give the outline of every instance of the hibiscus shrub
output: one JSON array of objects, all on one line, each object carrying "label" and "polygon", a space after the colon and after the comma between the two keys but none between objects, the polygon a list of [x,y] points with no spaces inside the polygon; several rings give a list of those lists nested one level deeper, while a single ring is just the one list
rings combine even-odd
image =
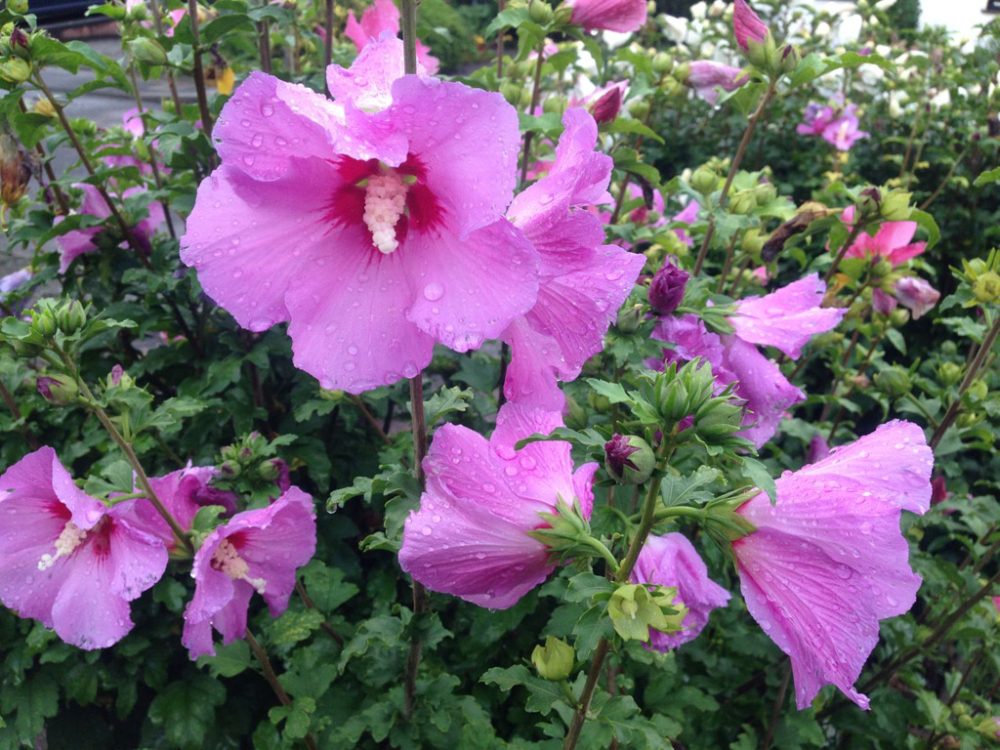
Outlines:
[{"label": "hibiscus shrub", "polygon": [[[653,16],[643,0],[510,1],[500,6],[396,3],[113,2],[91,8],[121,29],[121,57],[52,37],[19,0],[0,8],[0,169],[5,250],[0,287],[0,642],[0,748],[810,748],[981,748],[1000,743],[1000,529],[996,341],[1000,328],[998,28],[954,42],[935,29],[896,33],[883,2],[830,12],[779,2],[694,4],[689,17]],[[120,125],[104,128],[79,117],[79,101],[106,87],[127,98]]]}]

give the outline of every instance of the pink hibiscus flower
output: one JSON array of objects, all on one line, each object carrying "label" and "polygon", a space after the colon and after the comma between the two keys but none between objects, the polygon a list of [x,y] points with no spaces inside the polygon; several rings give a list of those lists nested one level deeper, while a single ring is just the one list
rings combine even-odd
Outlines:
[{"label": "pink hibiscus flower", "polygon": [[502,215],[513,195],[519,139],[516,112],[500,95],[416,75],[402,76],[402,42],[388,37],[368,44],[349,70],[331,65],[326,75],[336,103],[305,88],[257,72],[250,75],[224,107],[214,131],[223,165],[201,184],[182,244],[181,259],[196,268],[205,291],[248,329],[258,332],[288,320],[295,365],[318,378],[323,387],[357,393],[415,375],[429,363],[435,341],[462,352],[478,347],[536,304],[537,251]]},{"label": "pink hibiscus flower", "polygon": [[246,631],[249,601],[255,592],[263,597],[273,618],[285,612],[296,578],[296,570],[311,559],[316,547],[316,526],[312,498],[296,487],[292,487],[268,507],[241,512],[207,536],[195,556],[192,574],[196,583],[195,593],[185,610],[182,640],[192,659],[215,653],[212,635],[213,628],[221,634],[223,646],[243,637]]},{"label": "pink hibiscus flower", "polygon": [[[99,250],[94,238],[105,229],[99,225],[69,231],[56,239],[60,247],[60,272],[64,274],[77,257]],[[142,251],[148,253],[150,249],[150,242],[158,227],[164,223],[165,217],[161,203],[154,201],[147,205],[147,216],[131,228],[134,239],[139,243]],[[73,185],[83,192],[83,199],[78,213],[104,219],[110,218],[112,214],[109,206],[95,186],[83,182]],[[122,200],[146,192],[144,187],[135,186],[127,189],[121,195]],[[55,225],[64,221],[64,216],[56,216]],[[132,157],[121,157],[133,162]],[[126,245],[124,240],[119,246]]]},{"label": "pink hibiscus flower", "polygon": [[824,684],[833,684],[861,708],[868,709],[868,699],[853,687],[879,636],[879,621],[909,611],[922,580],[908,565],[909,545],[898,528],[902,509],[922,514],[930,507],[932,456],[920,428],[909,422],[893,421],[851,444],[835,449],[828,457],[777,479],[777,502],[773,506],[765,494],[758,495],[736,511],[756,527],[755,531],[733,543],[742,592],[750,613],[779,648],[791,657],[797,705],[806,709]]},{"label": "pink hibiscus flower", "polygon": [[688,79],[684,82],[694,89],[697,95],[713,106],[719,98],[719,89],[728,92],[736,90],[748,82],[749,78],[740,69],[710,60],[698,60],[690,63]]},{"label": "pink hibiscus flower", "polygon": [[840,110],[836,110],[832,107],[810,103],[805,110],[804,121],[797,126],[796,132],[800,134],[821,137],[840,151],[848,151],[857,140],[869,137],[869,133],[860,130],[856,104],[850,104]]},{"label": "pink hibiscus flower", "polygon": [[805,399],[805,394],[786,379],[777,365],[759,351],[757,345],[775,347],[792,359],[798,359],[802,348],[812,336],[833,329],[845,315],[845,309],[819,307],[826,287],[815,273],[765,296],[748,298],[737,303],[736,312],[728,319],[734,330],[733,334],[721,335],[709,332],[700,319],[693,315],[662,318],[653,334],[654,338],[672,343],[675,348],[666,352],[666,362],[687,361],[700,356],[712,365],[719,392],[729,383],[736,383],[735,394],[745,401],[744,429],[740,434],[750,440],[759,448],[772,438],[787,409]]},{"label": "pink hibiscus flower", "polygon": [[489,441],[465,427],[448,424],[437,430],[424,464],[427,485],[418,510],[413,511],[405,522],[399,561],[402,569],[431,590],[454,595],[480,606],[496,609],[507,609],[544,580],[554,569],[547,546],[527,534],[546,525],[539,513],[555,513],[558,499],[568,504],[578,498],[585,516],[589,518],[593,501],[592,480],[598,464],[589,462],[573,472],[570,444],[560,441],[537,442],[515,451],[515,442],[534,433],[546,433],[563,424],[558,415],[507,403],[497,415],[497,427]]},{"label": "pink hibiscus flower", "polygon": [[676,648],[696,638],[705,626],[712,610],[726,605],[730,597],[729,592],[708,578],[708,572],[705,564],[690,541],[682,534],[674,532],[661,536],[649,536],[640,553],[631,576],[632,583],[648,583],[677,588],[676,604],[687,606],[688,610],[681,624],[683,629],[679,632],[665,633],[651,630],[648,647],[663,652]]},{"label": "pink hibiscus flower", "polygon": [[913,318],[918,319],[935,307],[941,295],[929,282],[917,277],[904,277],[895,282],[894,293],[897,300],[910,310]]},{"label": "pink hibiscus flower", "polygon": [[[344,33],[355,45],[359,54],[371,40],[377,40],[387,31],[392,38],[400,34],[400,12],[393,0],[375,0],[375,2],[364,11],[359,23],[353,11],[349,11]],[[439,60],[430,54],[430,49],[417,39],[416,44],[418,62],[423,65],[429,75],[435,75],[439,69]]]},{"label": "pink hibiscus flower", "polygon": [[[150,483],[159,500],[184,531],[190,531],[195,516],[201,508],[211,505],[222,506],[228,515],[236,512],[236,494],[213,488],[210,483],[217,473],[213,466],[193,467],[189,466],[160,477],[150,477]],[[168,524],[150,503],[140,503],[132,506],[130,517],[133,526],[160,539],[169,548],[175,547],[177,541]]]},{"label": "pink hibiscus flower", "polygon": [[626,33],[636,31],[645,24],[647,17],[647,3],[642,0],[570,0],[572,11],[571,21],[587,30],[606,30]]},{"label": "pink hibiscus flower", "polygon": [[564,114],[565,129],[556,148],[556,156],[548,175],[517,195],[507,216],[537,248],[540,258],[540,285],[536,304],[526,314],[515,319],[500,337],[511,345],[512,356],[503,390],[510,400],[555,411],[561,410],[565,400],[556,382],[576,379],[585,361],[603,348],[604,336],[644,265],[644,257],[604,243],[604,232],[600,221],[587,209],[605,200],[612,167],[611,157],[595,152],[597,125],[584,109],[572,108]]},{"label": "pink hibiscus flower", "polygon": [[760,44],[765,43],[770,32],[767,26],[753,10],[745,0],[734,0],[733,9],[733,23],[734,35],[739,46],[746,53],[749,49],[749,42]]},{"label": "pink hibiscus flower", "polygon": [[[913,221],[883,221],[874,236],[862,231],[846,253],[846,257],[886,259],[895,267],[923,253],[926,247],[926,242],[911,242],[918,225]],[[841,220],[850,227],[853,223],[855,215],[855,206],[849,206],[842,211]]]},{"label": "pink hibiscus flower", "polygon": [[167,563],[167,550],[160,540],[128,524],[128,517],[137,500],[125,501],[110,508],[79,490],[51,447],[43,447],[25,456],[0,476],[0,538],[4,539],[0,555],[0,601],[23,617],[37,619],[67,643],[87,650],[108,647],[120,640],[133,628],[129,603],[160,580]]}]

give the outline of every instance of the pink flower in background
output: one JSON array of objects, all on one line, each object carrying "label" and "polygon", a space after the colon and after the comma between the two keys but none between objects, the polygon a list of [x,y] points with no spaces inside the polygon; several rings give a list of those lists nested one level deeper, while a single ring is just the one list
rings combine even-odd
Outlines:
[{"label": "pink flower in background", "polygon": [[296,570],[311,559],[316,547],[316,525],[312,497],[293,486],[269,506],[239,513],[207,536],[195,556],[192,574],[196,582],[195,594],[185,609],[182,641],[192,659],[215,653],[212,634],[213,629],[221,634],[223,646],[243,637],[246,631],[249,601],[255,592],[264,598],[272,617],[279,617],[285,610],[296,579]]},{"label": "pink flower in background", "polygon": [[503,215],[514,193],[519,139],[516,111],[497,94],[419,76],[402,76],[402,42],[388,38],[369,43],[349,70],[330,65],[327,82],[338,104],[305,88],[253,72],[226,103],[214,132],[223,165],[201,184],[182,244],[182,261],[197,268],[203,288],[244,327],[257,332],[288,320],[295,365],[318,378],[323,387],[357,393],[415,375],[429,363],[435,341],[464,352],[497,335],[536,303],[538,253]]},{"label": "pink flower in background", "polygon": [[[887,259],[893,266],[897,266],[923,253],[926,247],[926,242],[911,242],[918,225],[913,221],[883,221],[874,236],[862,231],[846,253],[846,257]],[[855,206],[849,206],[842,211],[841,220],[850,227],[855,218]]]},{"label": "pink flower in background", "polygon": [[406,519],[399,559],[402,569],[430,590],[453,595],[480,606],[496,609],[508,609],[554,570],[547,547],[527,533],[547,525],[539,514],[555,512],[558,499],[569,505],[577,498],[586,517],[590,516],[593,500],[591,486],[597,463],[586,463],[574,472],[570,444],[562,441],[535,442],[518,451],[513,447],[517,441],[534,433],[546,433],[563,424],[559,415],[507,403],[497,415],[497,428],[489,440],[467,428],[447,423],[437,431],[423,465],[428,481],[419,507]]},{"label": "pink flower in background", "polygon": [[808,448],[806,459],[807,464],[815,463],[827,457],[830,452],[830,447],[827,441],[821,434],[816,433],[810,441]]},{"label": "pink flower in background", "polygon": [[737,43],[744,52],[749,51],[749,42],[762,44],[766,42],[767,38],[770,34],[768,27],[744,0],[734,0],[733,9],[733,25],[734,33]]},{"label": "pink flower in background", "polygon": [[[76,258],[99,249],[94,240],[105,228],[100,226],[91,226],[70,231],[58,237],[57,241],[60,246],[60,272],[65,273]],[[162,206],[159,202],[153,201],[147,205],[147,216],[131,228],[134,239],[140,244],[140,251],[149,253],[150,242],[158,227],[164,223],[165,217]],[[80,183],[73,185],[84,193],[78,213],[92,216],[105,220],[111,217],[111,210],[97,188],[91,184]],[[123,200],[145,192],[145,188],[136,186],[127,189],[120,195]],[[55,225],[64,221],[64,216],[56,216]],[[123,240],[120,246],[127,246],[127,242]],[[117,223],[112,229],[118,230]]]},{"label": "pink flower in background", "polygon": [[935,307],[940,298],[940,292],[933,288],[929,282],[917,277],[903,277],[896,282],[894,289],[895,296],[898,301],[910,310],[913,318],[918,319]]},{"label": "pink flower in background", "polygon": [[777,479],[777,502],[773,506],[765,494],[758,495],[736,511],[757,529],[733,544],[742,591],[750,613],[767,634],[791,659],[798,708],[807,708],[824,684],[833,684],[861,708],[868,709],[868,699],[853,687],[879,636],[879,621],[904,613],[911,608],[922,579],[908,565],[909,545],[898,527],[902,509],[921,514],[928,509],[931,495],[930,476],[934,458],[918,425],[894,420],[851,444],[835,449],[827,458]]},{"label": "pink flower in background", "polygon": [[629,89],[629,81],[624,80],[610,83],[602,88],[597,89],[580,103],[586,105],[588,110],[598,124],[611,122],[618,116]]},{"label": "pink flower in background", "polygon": [[812,336],[833,329],[846,313],[843,309],[819,307],[826,287],[816,273],[764,296],[748,298],[739,302],[729,321],[735,332],[722,336],[709,332],[697,316],[663,317],[652,337],[674,344],[674,349],[665,352],[666,362],[687,361],[700,356],[711,364],[720,392],[729,383],[736,383],[735,394],[746,401],[743,436],[755,443],[758,448],[772,438],[787,409],[805,398],[801,390],[791,384],[776,365],[758,350],[757,345],[775,347],[792,359],[798,359],[802,348]]},{"label": "pink flower in background", "polygon": [[576,379],[585,361],[603,348],[604,336],[620,307],[632,289],[646,259],[613,245],[605,245],[602,223],[587,209],[605,200],[612,164],[610,157],[595,151],[598,130],[592,117],[583,109],[571,108],[564,115],[565,130],[556,148],[556,157],[548,174],[515,197],[507,216],[533,244],[540,255],[540,283],[536,305],[524,315],[514,319],[500,337],[511,346],[511,360],[503,389],[509,400],[558,412],[565,402],[556,382]]},{"label": "pink flower in background", "polygon": [[[363,13],[359,23],[353,11],[349,11],[344,33],[355,45],[359,54],[369,42],[380,39],[386,31],[393,37],[400,35],[400,12],[393,0],[376,0]],[[437,74],[439,67],[439,60],[430,54],[430,49],[417,39],[416,44],[418,62],[423,65],[429,75]]]},{"label": "pink flower in background", "polygon": [[875,312],[884,315],[889,315],[898,305],[897,299],[887,294],[880,289],[876,288],[872,294],[872,306]]},{"label": "pink flower in background", "polygon": [[625,33],[637,31],[645,24],[647,17],[647,3],[642,0],[570,0],[572,11],[571,21],[587,30],[605,30]]},{"label": "pink flower in background", "polygon": [[944,501],[950,497],[950,494],[947,489],[946,479],[943,475],[939,475],[932,480],[931,483],[932,493],[930,502],[932,506]]},{"label": "pink flower in background", "polygon": [[[994,596],[992,599],[995,608],[1000,615],[1000,596]],[[1000,724],[998,724],[998,736],[1000,736]]]},{"label": "pink flower in background", "polygon": [[37,619],[66,642],[85,650],[109,647],[123,637],[133,628],[129,603],[160,580],[167,563],[167,549],[158,539],[128,524],[128,515],[138,500],[125,501],[110,508],[79,490],[51,447],[43,447],[23,457],[0,477],[0,601],[22,617]]},{"label": "pink flower in background", "polygon": [[710,60],[698,60],[690,63],[688,79],[684,82],[694,89],[697,95],[712,105],[716,103],[719,97],[719,89],[728,92],[736,90],[748,82],[749,78],[740,69]]},{"label": "pink flower in background", "polygon": [[18,315],[22,312],[25,306],[25,301],[14,303],[9,298],[21,287],[28,283],[35,276],[29,268],[24,268],[0,277],[0,310],[3,314]]},{"label": "pink flower in background", "polygon": [[730,598],[729,592],[708,578],[708,572],[705,564],[690,541],[681,533],[669,533],[662,536],[649,536],[641,550],[631,577],[632,583],[648,583],[677,588],[676,603],[687,607],[688,611],[682,622],[682,631],[673,633],[666,633],[650,630],[649,648],[664,652],[680,646],[696,638],[707,623],[712,610],[726,605]]},{"label": "pink flower in background", "polygon": [[[211,505],[223,506],[227,515],[236,512],[236,494],[211,487],[210,481],[218,474],[213,466],[193,467],[189,466],[160,477],[150,477],[150,483],[159,500],[183,530],[190,531],[195,516],[201,508]],[[133,526],[160,539],[169,548],[175,547],[177,541],[167,523],[150,503],[140,503],[132,506],[130,520]]]},{"label": "pink flower in background", "polygon": [[822,106],[811,102],[807,107],[804,114],[804,121],[797,126],[796,131],[800,134],[821,137],[839,150],[848,151],[858,139],[868,138],[870,134],[859,129],[859,119],[857,115],[857,105],[849,104],[844,108],[836,110],[830,106]]},{"label": "pink flower in background", "polygon": [[[682,210],[678,213],[671,217],[670,222],[689,225],[696,221],[698,217],[700,206],[696,200],[691,199],[687,202]],[[677,228],[674,231],[680,241],[688,247],[693,247],[693,241],[685,229]]]}]

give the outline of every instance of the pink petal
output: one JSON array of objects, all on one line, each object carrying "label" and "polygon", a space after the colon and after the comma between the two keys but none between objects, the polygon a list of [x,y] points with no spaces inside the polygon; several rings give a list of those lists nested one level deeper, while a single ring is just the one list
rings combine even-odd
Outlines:
[{"label": "pink petal", "polygon": [[908,244],[915,234],[918,224],[913,221],[886,221],[881,224],[874,237],[873,243],[880,255],[888,255],[896,249]]},{"label": "pink petal", "polygon": [[[233,315],[240,325],[254,331],[263,331],[276,323],[289,320],[284,296],[295,278],[303,273],[304,262],[336,247],[341,236],[329,214],[331,202],[341,179],[332,165],[324,161],[292,159],[285,176],[266,183],[251,180],[241,172],[222,166],[199,186],[196,202],[187,223],[187,231],[181,242],[181,260],[198,270],[199,279],[206,293]],[[296,238],[292,246],[287,243],[290,237]]]},{"label": "pink petal", "polygon": [[407,317],[421,329],[452,349],[464,351],[480,346],[485,338],[496,338],[515,316],[525,313],[534,305],[538,293],[537,254],[534,248],[513,225],[503,219],[470,234],[464,240],[445,230],[435,233],[413,231],[402,251],[410,279],[419,279],[420,286]]},{"label": "pink petal", "polygon": [[765,296],[747,298],[737,303],[737,312],[729,319],[736,335],[745,341],[756,344],[776,347],[793,359],[799,358],[802,349],[814,335],[828,331],[835,327],[847,311],[839,308],[821,308],[821,303],[827,287],[816,274],[812,274]]},{"label": "pink petal", "polygon": [[393,128],[409,137],[409,153],[418,158],[426,169],[427,184],[438,199],[444,201],[451,216],[458,221],[456,230],[461,237],[491,224],[504,212],[511,200],[516,181],[516,169],[520,140],[516,111],[498,94],[471,88],[461,84],[405,75],[393,85],[393,107],[386,114]]},{"label": "pink petal", "polygon": [[573,10],[572,21],[587,30],[606,30],[626,33],[636,31],[644,25],[647,17],[647,4],[639,0],[573,0],[570,4]]},{"label": "pink petal", "polygon": [[897,266],[911,259],[920,255],[925,251],[927,242],[918,242],[898,247],[892,250],[888,253],[887,257],[892,265]]},{"label": "pink petal", "polygon": [[324,388],[346,390],[357,393],[414,376],[430,362],[434,340],[407,319],[415,294],[405,267],[404,256],[417,249],[408,244],[388,256],[373,250],[363,226],[344,227],[337,239],[336,253],[328,256],[314,256],[298,274],[290,286],[287,302],[291,318],[289,333],[292,339],[295,365],[318,378]]},{"label": "pink petal", "polygon": [[[328,66],[326,73],[327,86],[332,97],[340,104],[366,112],[380,112],[390,106],[393,100],[393,83],[404,76],[403,44],[394,34],[370,40],[348,69],[335,65]],[[366,121],[362,118],[351,119],[351,125],[359,125]]]},{"label": "pink petal", "polygon": [[651,632],[650,647],[662,651],[673,649],[696,638],[705,626],[712,610],[726,605],[730,597],[729,592],[708,578],[707,567],[689,540],[681,533],[671,533],[661,536],[649,535],[640,553],[630,580],[635,583],[649,583],[678,588],[675,601],[688,607],[688,612],[682,623],[683,631],[676,633]]},{"label": "pink petal", "polygon": [[748,42],[752,40],[757,43],[764,43],[769,33],[768,28],[759,17],[744,0],[734,0],[733,25],[735,38],[738,44],[744,51],[748,50]]},{"label": "pink petal", "polygon": [[561,412],[565,405],[565,397],[558,385],[557,375],[561,357],[559,344],[553,336],[543,333],[532,326],[526,316],[515,320],[503,333],[501,337],[510,347],[511,356],[503,386],[506,398],[511,402],[555,412]]}]

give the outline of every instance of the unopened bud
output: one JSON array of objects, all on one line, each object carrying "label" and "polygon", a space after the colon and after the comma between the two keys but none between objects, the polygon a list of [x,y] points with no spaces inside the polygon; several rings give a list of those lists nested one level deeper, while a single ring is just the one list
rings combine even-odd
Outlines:
[{"label": "unopened bud", "polygon": [[911,384],[909,374],[906,370],[898,366],[890,366],[875,375],[874,380],[876,387],[885,394],[894,398],[900,397],[910,392],[911,388]]},{"label": "unopened bud", "polygon": [[939,366],[937,372],[939,380],[943,385],[948,386],[957,384],[963,376],[963,368],[956,363],[950,362],[945,362]]},{"label": "unopened bud", "polygon": [[755,257],[759,257],[767,238],[761,235],[760,228],[751,228],[744,232],[741,241],[741,247],[743,251]]},{"label": "unopened bud", "polygon": [[1000,275],[994,271],[987,271],[976,278],[972,286],[973,295],[977,301],[983,304],[990,304],[1000,301]]},{"label": "unopened bud", "polygon": [[240,466],[236,461],[227,460],[222,463],[220,467],[220,474],[225,478],[229,479],[238,477],[241,472]]},{"label": "unopened bud", "polygon": [[29,4],[28,0],[9,0],[6,4],[8,9],[13,13],[20,15],[23,15],[29,12]]},{"label": "unopened bud", "polygon": [[153,65],[161,65],[166,64],[167,60],[166,52],[158,42],[152,39],[143,37],[139,37],[130,41],[126,45],[131,54],[137,61]]},{"label": "unopened bud", "polygon": [[620,86],[613,86],[591,105],[590,112],[594,119],[598,124],[602,124],[612,122],[618,115],[622,106],[622,91]]},{"label": "unopened bud", "polygon": [[969,399],[972,403],[977,403],[982,402],[989,396],[989,390],[988,386],[984,380],[980,378],[976,378],[969,386],[966,392]]},{"label": "unopened bud", "polygon": [[544,113],[549,113],[562,114],[565,110],[567,106],[567,101],[565,97],[557,95],[551,95],[546,97],[542,105]]},{"label": "unopened bud", "polygon": [[738,215],[749,215],[756,208],[757,204],[753,190],[741,190],[730,196],[728,207],[729,212]]},{"label": "unopened bud", "polygon": [[531,655],[531,661],[539,675],[546,680],[559,681],[567,679],[572,672],[575,660],[574,648],[562,640],[551,636],[547,636],[544,645],[539,645],[535,647]]},{"label": "unopened bud", "polygon": [[673,67],[674,63],[673,57],[668,53],[660,51],[656,53],[652,60],[652,67],[655,72],[662,75],[671,71]]},{"label": "unopened bud", "polygon": [[887,221],[903,221],[908,219],[910,214],[910,205],[911,193],[903,191],[898,191],[894,190],[883,196],[880,207],[880,216]]},{"label": "unopened bud", "polygon": [[36,379],[36,387],[40,395],[49,402],[56,405],[67,405],[74,402],[78,394],[78,388],[74,380],[66,376],[59,375],[53,376],[42,375]]},{"label": "unopened bud", "polygon": [[777,190],[773,184],[769,183],[764,183],[756,186],[753,190],[753,194],[757,205],[762,206],[767,205],[774,201],[777,197]]},{"label": "unopened bud", "polygon": [[616,327],[624,333],[633,333],[638,330],[644,317],[643,311],[641,305],[634,305],[630,307],[626,307],[619,311],[616,322]]},{"label": "unopened bud", "polygon": [[788,44],[782,49],[779,67],[780,73],[788,74],[794,71],[798,66],[801,58],[797,48],[790,44]]},{"label": "unopened bud", "polygon": [[500,93],[509,104],[516,105],[520,101],[522,87],[510,81],[506,81],[500,85]]},{"label": "unopened bud", "polygon": [[539,25],[544,26],[550,23],[554,17],[554,13],[552,8],[548,3],[543,0],[531,0],[529,7],[529,16],[530,20]]},{"label": "unopened bud", "polygon": [[32,311],[32,321],[30,325],[32,332],[44,338],[49,338],[54,335],[57,329],[57,325],[54,313],[51,308],[46,307],[37,311]]},{"label": "unopened bud", "polygon": [[31,74],[31,65],[23,59],[15,57],[0,62],[0,78],[11,83],[21,83],[27,80]]},{"label": "unopened bud", "polygon": [[554,20],[557,25],[564,26],[570,24],[572,19],[573,9],[570,5],[562,4],[554,11]]},{"label": "unopened bud", "polygon": [[605,445],[605,469],[617,482],[625,484],[642,484],[650,477],[656,464],[656,458],[649,444],[641,438],[633,435],[629,436],[616,434]]},{"label": "unopened bud", "polygon": [[11,31],[10,40],[10,44],[13,51],[20,56],[30,48],[30,39],[23,29],[16,27]]},{"label": "unopened bud", "polygon": [[633,99],[629,104],[629,112],[635,119],[644,120],[648,115],[650,111],[650,106],[649,102],[642,99]]},{"label": "unopened bud", "polygon": [[702,195],[707,196],[715,190],[719,181],[719,177],[717,173],[706,167],[700,167],[691,175],[690,184],[693,189]]},{"label": "unopened bud", "polygon": [[61,332],[67,335],[71,335],[83,328],[87,321],[86,311],[82,303],[78,300],[72,300],[61,305],[56,312],[56,321]]},{"label": "unopened bud", "polygon": [[665,259],[664,263],[653,279],[648,292],[648,301],[653,310],[660,315],[668,315],[673,313],[682,302],[689,277],[688,273],[672,263],[669,259]]}]

